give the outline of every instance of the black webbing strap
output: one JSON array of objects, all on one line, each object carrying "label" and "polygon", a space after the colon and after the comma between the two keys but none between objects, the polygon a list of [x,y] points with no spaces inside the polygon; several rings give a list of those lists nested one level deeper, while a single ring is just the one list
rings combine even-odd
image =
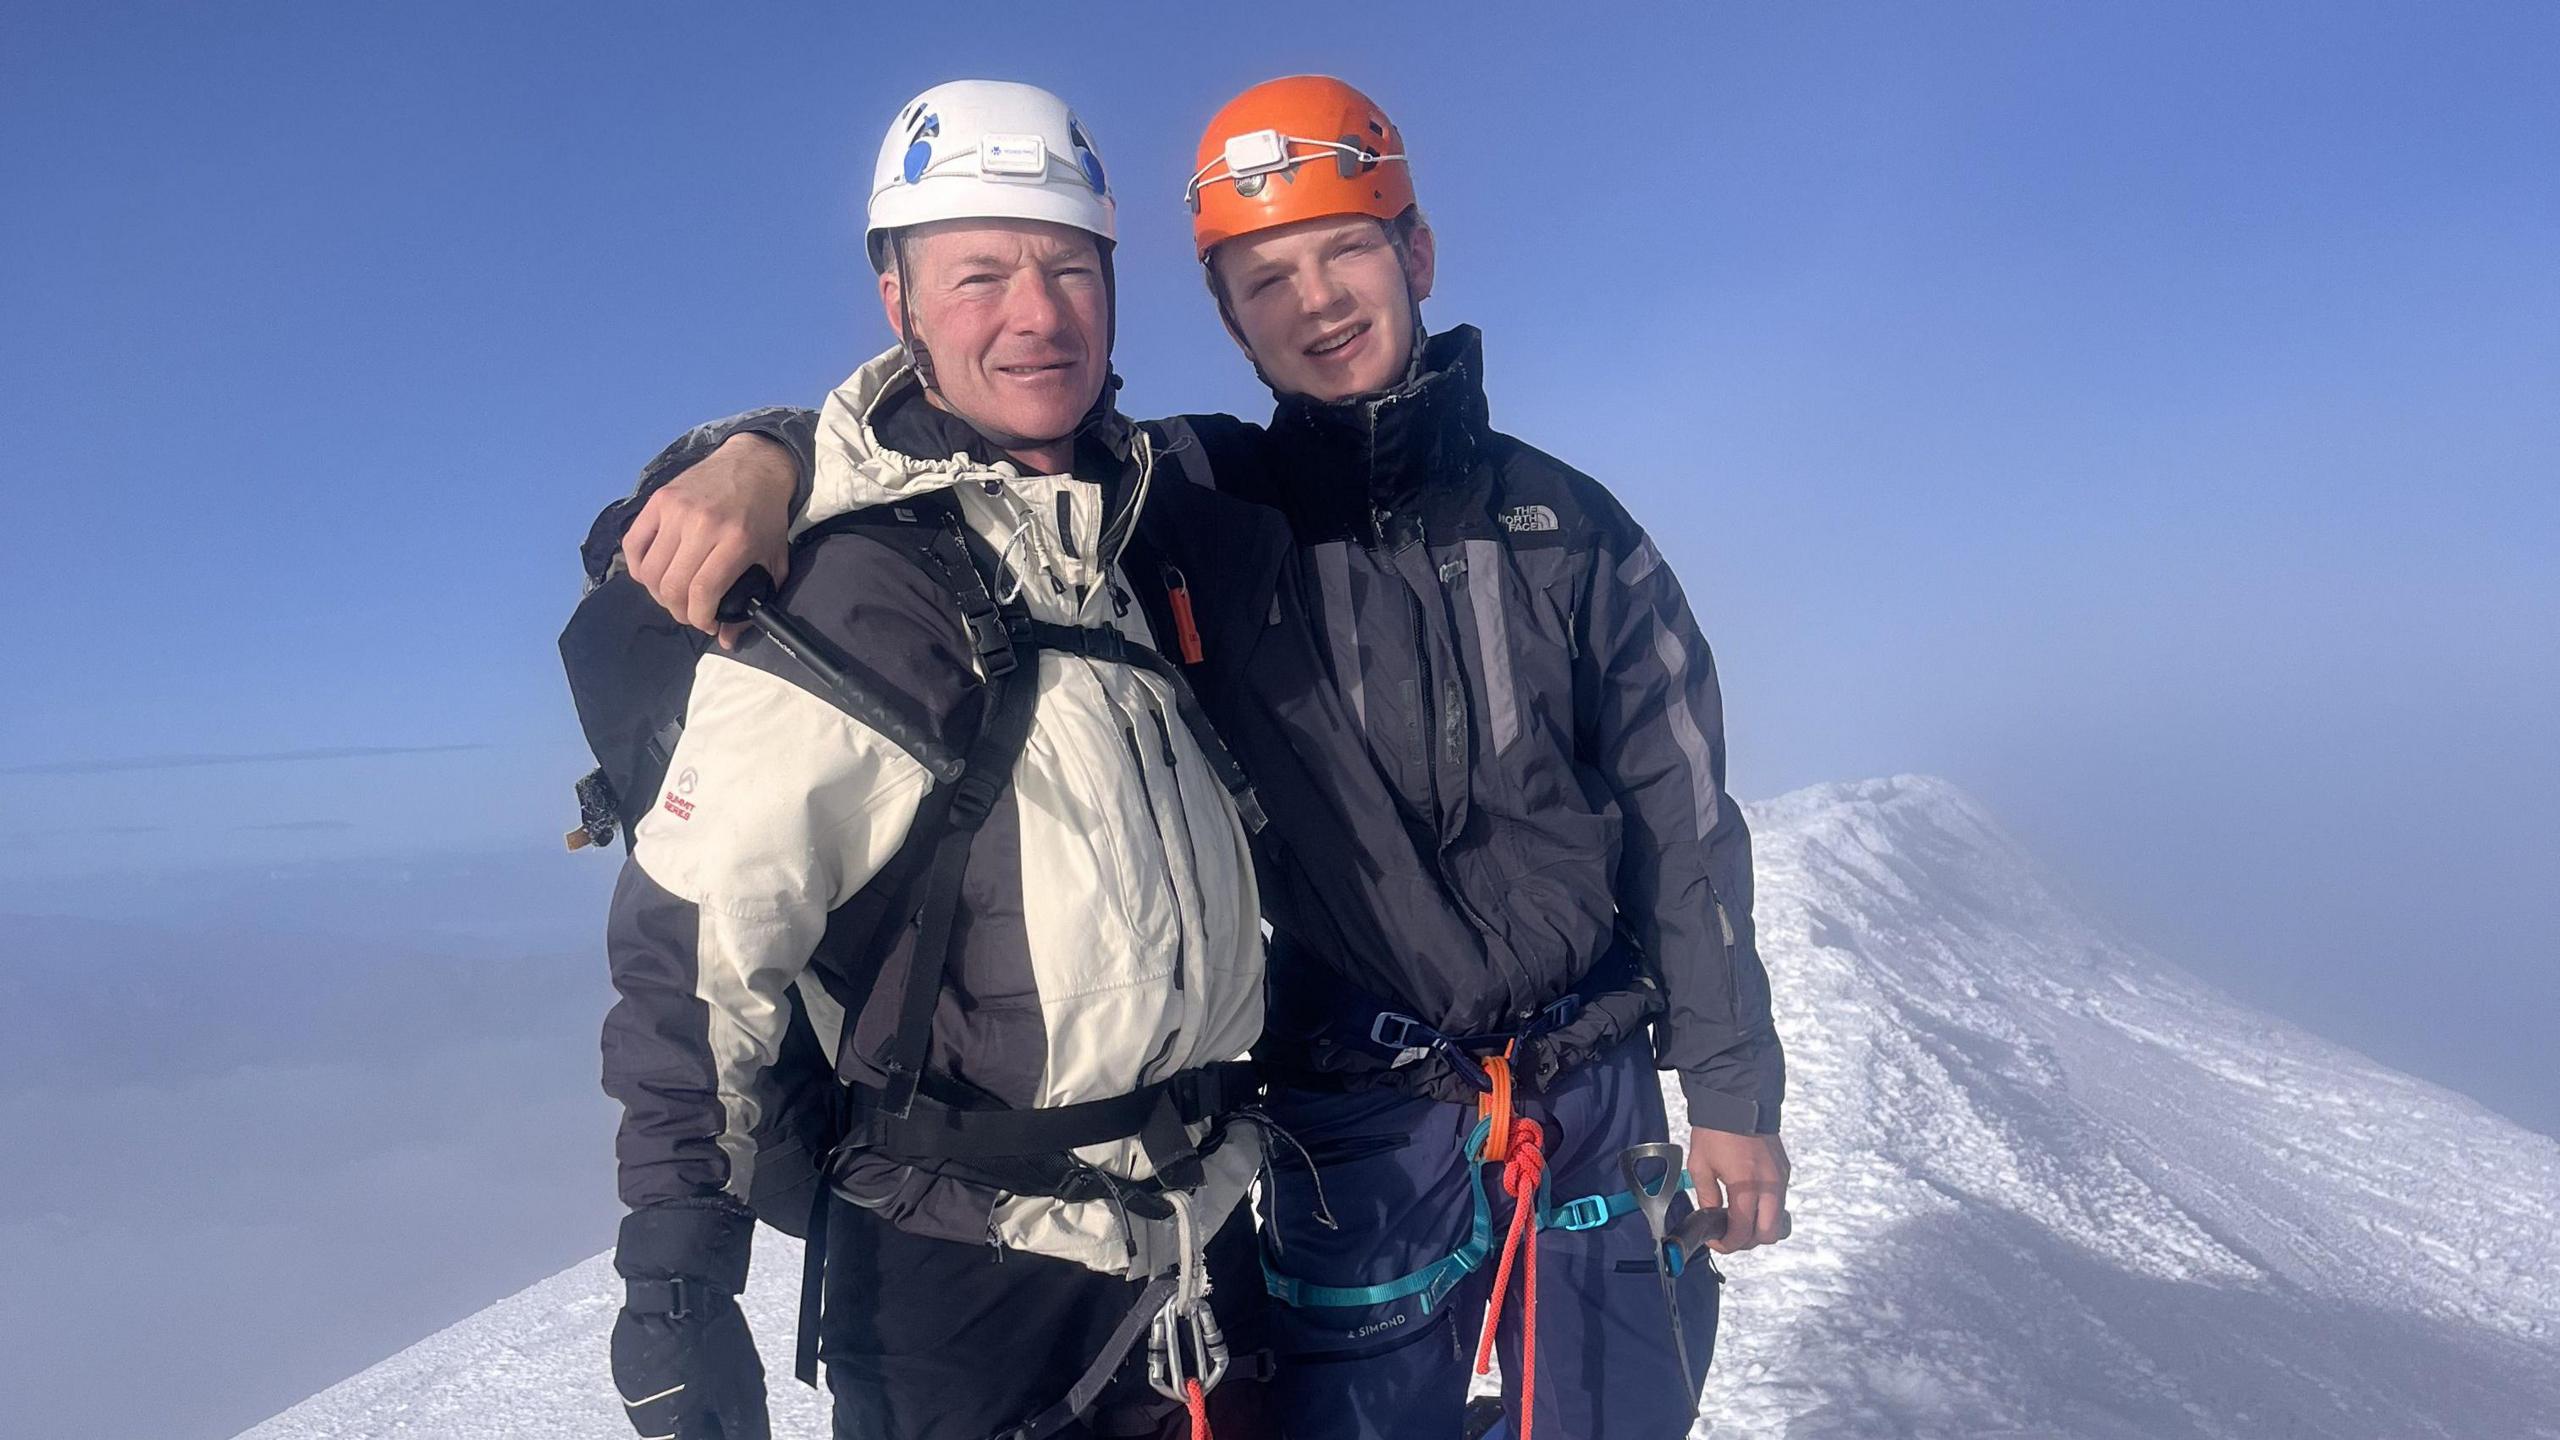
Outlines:
[{"label": "black webbing strap", "polygon": [[884,1101],[868,1104],[858,1098],[847,1145],[872,1148],[898,1160],[980,1159],[1051,1154],[1136,1137],[1145,1142],[1153,1131],[1150,1162],[1162,1168],[1152,1152],[1170,1127],[1178,1142],[1162,1147],[1174,1159],[1190,1147],[1183,1128],[1251,1104],[1262,1091],[1257,1067],[1249,1061],[1230,1061],[1194,1068],[1119,1096],[1064,1105],[1027,1108],[961,1107],[929,1095],[903,1115],[894,1114]]},{"label": "black webbing strap", "polygon": [[824,1303],[825,1275],[832,1191],[831,1178],[822,1168],[815,1186],[804,1247],[804,1261],[798,1314],[794,1374],[801,1383],[816,1389]]},{"label": "black webbing strap", "polygon": [[1089,1366],[1064,1396],[1017,1426],[997,1434],[990,1440],[1046,1440],[1083,1415],[1099,1398],[1148,1327],[1171,1300],[1177,1285],[1177,1276],[1171,1272],[1158,1276],[1143,1290],[1130,1311],[1115,1328]]},{"label": "black webbing strap", "polygon": [[967,751],[959,779],[941,790],[938,816],[918,815],[917,829],[931,818],[939,827],[927,866],[923,899],[916,914],[917,936],[903,980],[898,1017],[881,1064],[886,1080],[880,1108],[902,1118],[912,1109],[930,1041],[931,1020],[948,966],[967,862],[976,836],[1009,785],[1033,725],[1037,693],[1036,665],[1025,664],[1030,618],[1018,601],[1008,606],[995,600],[970,549],[970,537],[955,505],[948,507],[927,551],[955,595],[988,689],[978,733]]},{"label": "black webbing strap", "polygon": [[1164,681],[1173,694],[1178,715],[1208,761],[1219,783],[1231,795],[1250,833],[1260,833],[1268,820],[1245,772],[1219,738],[1179,667],[1154,649],[1107,626],[1069,626],[1034,620],[1029,624],[1029,637],[1038,648],[1079,654],[1110,663],[1125,664],[1148,671]]}]

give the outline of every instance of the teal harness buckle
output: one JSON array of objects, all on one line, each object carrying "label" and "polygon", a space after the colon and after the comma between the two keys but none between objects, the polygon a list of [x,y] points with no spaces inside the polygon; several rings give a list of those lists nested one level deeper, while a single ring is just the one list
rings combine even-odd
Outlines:
[{"label": "teal harness buckle", "polygon": [[1613,1209],[1611,1202],[1623,1197],[1583,1196],[1554,1209],[1540,1217],[1540,1228],[1553,1228],[1571,1231],[1594,1229],[1606,1224],[1623,1210]]}]

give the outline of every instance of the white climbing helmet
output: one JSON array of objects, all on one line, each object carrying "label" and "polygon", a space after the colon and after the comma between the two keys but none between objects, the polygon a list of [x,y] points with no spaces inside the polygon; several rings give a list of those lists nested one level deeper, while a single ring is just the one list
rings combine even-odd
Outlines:
[{"label": "white climbing helmet", "polygon": [[1048,221],[1087,231],[1107,244],[1115,239],[1115,208],[1101,158],[1091,138],[1064,100],[1044,89],[1016,82],[969,80],[936,85],[903,107],[880,147],[869,204],[865,246],[876,267],[882,263],[881,236],[897,229],[940,220],[1006,218]]}]

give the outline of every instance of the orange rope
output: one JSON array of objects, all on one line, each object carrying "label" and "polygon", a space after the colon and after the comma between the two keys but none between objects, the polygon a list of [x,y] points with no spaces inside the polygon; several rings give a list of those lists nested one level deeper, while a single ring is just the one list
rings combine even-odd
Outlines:
[{"label": "orange rope", "polygon": [[1205,1390],[1198,1378],[1189,1378],[1185,1382],[1191,1426],[1191,1440],[1212,1440]]},{"label": "orange rope", "polygon": [[1516,1260],[1522,1277],[1523,1338],[1518,1392],[1518,1440],[1530,1440],[1534,1409],[1535,1346],[1537,1293],[1537,1249],[1532,1233],[1536,1222],[1537,1196],[1545,1169],[1542,1131],[1536,1120],[1520,1117],[1513,1120],[1507,1138],[1509,1155],[1501,1178],[1505,1192],[1514,1198],[1515,1207],[1492,1286],[1475,1365],[1475,1374],[1488,1374],[1494,1350],[1499,1319]]},{"label": "orange rope", "polygon": [[1507,1160],[1513,1120],[1513,1083],[1507,1054],[1485,1057],[1482,1063],[1493,1089],[1479,1097],[1479,1117],[1490,1121],[1481,1157],[1486,1162],[1500,1163]]}]

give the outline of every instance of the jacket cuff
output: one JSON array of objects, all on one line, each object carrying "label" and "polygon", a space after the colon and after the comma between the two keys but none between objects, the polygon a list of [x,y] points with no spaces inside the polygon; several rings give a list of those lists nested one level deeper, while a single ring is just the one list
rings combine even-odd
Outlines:
[{"label": "jacket cuff", "polygon": [[1775,1100],[1759,1101],[1712,1089],[1695,1077],[1684,1074],[1680,1078],[1681,1090],[1687,1105],[1689,1121],[1693,1127],[1742,1134],[1768,1135],[1779,1133],[1781,1103]]},{"label": "jacket cuff", "polygon": [[628,1280],[662,1280],[679,1277],[706,1284],[731,1297],[742,1292],[746,1284],[755,1221],[752,1212],[726,1196],[714,1196],[650,1205],[627,1214],[620,1227],[614,1262],[617,1273]]}]

